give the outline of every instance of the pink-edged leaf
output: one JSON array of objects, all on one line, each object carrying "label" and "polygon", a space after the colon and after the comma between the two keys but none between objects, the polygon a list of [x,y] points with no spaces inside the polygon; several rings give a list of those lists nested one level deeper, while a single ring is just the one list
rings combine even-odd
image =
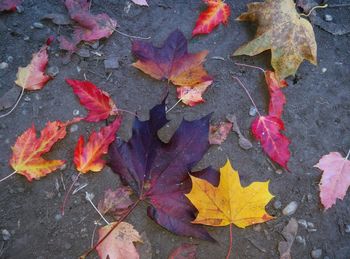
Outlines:
[{"label": "pink-edged leaf", "polygon": [[209,138],[209,143],[213,145],[214,144],[221,145],[226,139],[232,128],[233,124],[229,122],[222,122],[217,125],[210,125]]},{"label": "pink-edged leaf", "polygon": [[290,156],[289,146],[290,140],[280,132],[284,129],[284,123],[280,118],[272,116],[258,116],[253,122],[251,126],[252,132],[255,138],[259,140],[265,152],[272,160],[288,170],[287,164],[289,160]]},{"label": "pink-edged leaf", "polygon": [[339,152],[331,152],[330,154],[324,155],[314,167],[316,167],[323,171],[323,172],[320,184],[320,195],[321,201],[326,210],[330,208],[335,204],[337,199],[341,199],[342,200],[345,196],[348,189],[350,185],[350,162],[347,156],[345,159]]},{"label": "pink-edged leaf", "polygon": [[177,87],[177,97],[185,104],[191,106],[191,107],[196,105],[205,101],[202,96],[208,87],[212,84],[213,80],[209,80],[192,87],[187,86]]}]

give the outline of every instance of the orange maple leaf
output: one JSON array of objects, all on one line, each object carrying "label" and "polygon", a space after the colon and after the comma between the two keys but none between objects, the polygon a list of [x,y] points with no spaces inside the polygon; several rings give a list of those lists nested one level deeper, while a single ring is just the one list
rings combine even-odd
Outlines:
[{"label": "orange maple leaf", "polygon": [[82,118],[78,118],[64,123],[59,121],[48,122],[45,127],[41,132],[39,138],[37,138],[35,126],[33,126],[25,131],[22,135],[18,137],[15,144],[12,148],[13,152],[12,158],[10,160],[10,165],[12,166],[16,173],[23,175],[30,181],[34,179],[38,180],[40,178],[52,172],[63,165],[66,162],[62,160],[46,160],[41,156],[49,151],[55,143],[66,136],[66,127],[71,124],[80,120]]},{"label": "orange maple leaf", "polygon": [[104,166],[106,161],[101,158],[102,155],[107,153],[109,145],[114,141],[116,132],[119,128],[121,123],[121,117],[117,117],[113,123],[108,126],[104,127],[98,132],[93,132],[90,136],[88,142],[84,147],[84,137],[80,136],[74,152],[74,162],[78,171],[81,173],[86,173],[89,171],[97,172],[101,171]]}]

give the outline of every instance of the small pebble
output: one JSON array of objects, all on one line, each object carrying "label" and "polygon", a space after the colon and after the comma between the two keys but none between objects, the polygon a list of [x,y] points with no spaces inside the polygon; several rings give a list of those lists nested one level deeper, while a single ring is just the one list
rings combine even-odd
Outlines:
[{"label": "small pebble", "polygon": [[34,96],[37,101],[39,101],[41,98],[39,94],[37,92]]},{"label": "small pebble", "polygon": [[84,48],[81,48],[83,49],[79,49],[77,52],[77,55],[81,56],[79,57],[87,58],[91,56],[90,51],[88,49]]},{"label": "small pebble", "polygon": [[308,224],[306,220],[305,219],[304,219],[297,220],[299,221],[297,222],[305,228],[309,227],[308,226]]},{"label": "small pebble", "polygon": [[281,201],[277,200],[273,203],[274,208],[276,209],[280,209],[282,206],[282,205]]},{"label": "small pebble", "polygon": [[47,71],[47,74],[51,76],[52,77],[56,77],[59,72],[59,68],[56,66],[50,66]]},{"label": "small pebble", "polygon": [[25,102],[30,102],[31,100],[32,99],[28,96],[27,95],[24,99]]},{"label": "small pebble", "polygon": [[62,171],[66,169],[67,167],[66,163],[65,165],[64,163],[59,169]]},{"label": "small pebble", "polygon": [[6,241],[10,239],[11,237],[11,235],[9,231],[5,229],[4,229],[1,231],[3,240]]},{"label": "small pebble", "polygon": [[262,225],[258,224],[254,226],[253,229],[254,231],[259,232],[261,231],[261,226]]},{"label": "small pebble", "polygon": [[310,228],[314,228],[314,224],[311,222],[307,222],[307,227]]},{"label": "small pebble", "polygon": [[72,245],[70,243],[66,242],[64,245],[64,248],[67,250],[71,249]]},{"label": "small pebble", "polygon": [[308,202],[312,201],[313,196],[311,196],[313,195],[309,193],[307,196]]},{"label": "small pebble", "polygon": [[91,43],[91,47],[94,49],[97,49],[99,46],[99,41],[94,42],[92,45]]},{"label": "small pebble", "polygon": [[24,7],[22,5],[19,5],[17,6],[16,7],[18,13],[23,13],[24,11]]},{"label": "small pebble", "polygon": [[105,69],[118,69],[119,67],[119,62],[117,57],[113,56],[110,56],[112,57],[108,57],[105,61],[104,59],[104,65]]},{"label": "small pebble", "polygon": [[12,56],[8,56],[7,59],[8,62],[11,63],[13,62],[14,58]]},{"label": "small pebble", "polygon": [[299,243],[304,245],[305,246],[306,246],[306,242],[304,237],[297,235],[299,236],[296,236],[295,240]]},{"label": "small pebble", "polygon": [[45,28],[44,27],[44,25],[43,24],[39,22],[35,22],[34,24],[33,22],[33,27],[39,29]]},{"label": "small pebble", "polygon": [[327,70],[327,68],[323,68],[321,69],[322,73],[325,73]]},{"label": "small pebble", "polygon": [[322,255],[322,249],[314,249],[311,253],[311,257],[314,259],[320,258]]},{"label": "small pebble", "polygon": [[23,40],[26,41],[27,41],[31,38],[30,37],[26,35],[27,36],[24,36]]},{"label": "small pebble", "polygon": [[156,249],[155,252],[156,254],[160,254],[160,250],[158,249]]},{"label": "small pebble", "polygon": [[345,226],[345,230],[343,230],[347,233],[350,233],[350,224],[348,224]]},{"label": "small pebble", "polygon": [[324,16],[325,21],[329,22],[333,21],[333,17],[331,15],[327,14]]},{"label": "small pebble", "polygon": [[55,220],[58,221],[62,219],[62,215],[60,214],[56,214],[55,216]]},{"label": "small pebble", "polygon": [[254,116],[257,114],[257,109],[255,107],[251,106],[249,111],[249,115],[253,117]]},{"label": "small pebble", "polygon": [[283,215],[289,216],[293,214],[294,214],[298,207],[298,203],[295,201],[290,202],[282,211]]},{"label": "small pebble", "polygon": [[277,169],[275,172],[275,173],[280,175],[281,174],[284,172],[280,169]]},{"label": "small pebble", "polygon": [[70,132],[72,133],[77,131],[78,129],[78,125],[75,124],[70,127]]},{"label": "small pebble", "polygon": [[81,69],[78,65],[76,68],[78,73],[82,72],[81,71]]},{"label": "small pebble", "polygon": [[1,62],[0,65],[0,69],[4,69],[8,68],[8,63],[5,62]]},{"label": "small pebble", "polygon": [[81,113],[80,112],[78,109],[74,109],[73,111],[73,115],[76,116],[77,116]]}]

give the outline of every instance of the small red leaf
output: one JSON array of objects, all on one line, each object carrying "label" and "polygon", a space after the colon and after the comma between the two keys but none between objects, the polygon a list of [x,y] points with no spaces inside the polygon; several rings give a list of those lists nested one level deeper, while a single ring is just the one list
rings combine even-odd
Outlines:
[{"label": "small red leaf", "polygon": [[194,259],[196,258],[197,250],[197,246],[198,245],[194,244],[183,243],[182,245],[174,249],[169,256],[168,259]]},{"label": "small red leaf", "polygon": [[230,16],[231,11],[229,5],[225,3],[221,0],[203,0],[203,2],[207,4],[208,8],[200,14],[200,15],[197,21],[194,29],[192,33],[192,37],[193,36],[200,34],[208,34],[216,27],[221,23],[225,24],[226,25]]},{"label": "small red leaf", "polygon": [[16,7],[22,3],[22,0],[1,0],[0,3],[0,12],[5,11],[16,11]]},{"label": "small red leaf", "polygon": [[284,129],[284,123],[279,117],[269,116],[260,116],[256,118],[253,122],[251,127],[254,137],[260,141],[263,149],[272,160],[280,165],[288,170],[287,164],[289,160],[290,156],[289,146],[290,140],[280,132]]},{"label": "small red leaf", "polygon": [[74,92],[79,98],[80,103],[89,111],[87,116],[85,119],[86,121],[95,122],[106,119],[111,115],[117,115],[117,110],[116,106],[113,101],[110,97],[108,93],[100,89],[89,81],[83,81],[68,79],[65,81],[72,87]]},{"label": "small red leaf", "polygon": [[209,139],[209,143],[213,145],[214,144],[221,145],[226,139],[232,128],[232,123],[228,122],[221,122],[220,124],[216,125],[210,125]]},{"label": "small red leaf", "polygon": [[286,102],[286,98],[281,89],[282,87],[287,86],[287,84],[285,80],[283,80],[279,82],[278,81],[274,72],[270,71],[266,71],[265,74],[265,79],[268,86],[269,94],[270,94],[269,111],[269,115],[281,118],[283,111],[283,107]]}]

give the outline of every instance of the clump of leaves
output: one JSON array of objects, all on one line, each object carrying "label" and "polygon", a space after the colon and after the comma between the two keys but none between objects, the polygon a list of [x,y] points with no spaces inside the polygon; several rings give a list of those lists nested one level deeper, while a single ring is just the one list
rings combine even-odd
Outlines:
[{"label": "clump of leaves", "polygon": [[234,52],[234,56],[241,55],[245,55],[254,56],[271,48],[271,64],[275,71],[278,78],[283,79],[290,75],[295,75],[298,68],[301,63],[305,59],[316,65],[317,63],[317,46],[313,29],[309,21],[302,17],[297,11],[293,0],[266,0],[263,2],[256,2],[248,4],[248,12],[242,14],[236,19],[239,21],[247,21],[256,22],[258,27],[255,39],[242,46]]}]

